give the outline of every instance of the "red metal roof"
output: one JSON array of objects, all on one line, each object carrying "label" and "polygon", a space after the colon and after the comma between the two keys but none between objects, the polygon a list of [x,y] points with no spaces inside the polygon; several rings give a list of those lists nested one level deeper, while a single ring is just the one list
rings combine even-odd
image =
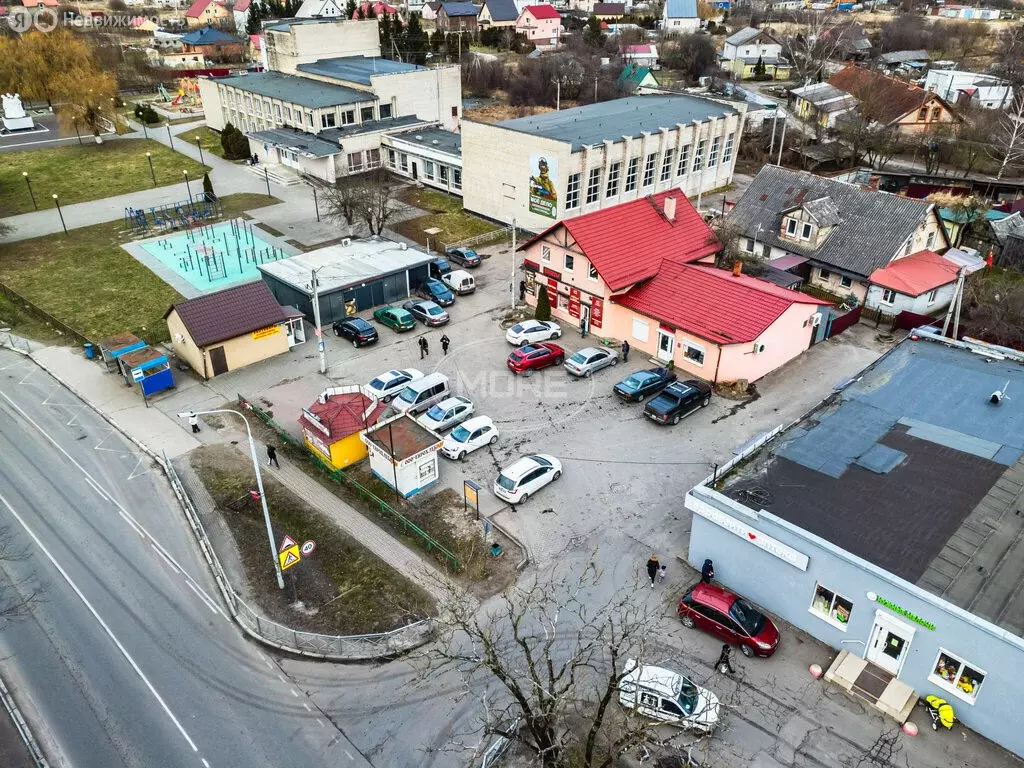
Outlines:
[{"label": "red metal roof", "polygon": [[[719,251],[720,245],[714,233],[680,190],[669,190],[650,197],[643,198],[574,218],[556,224],[525,243],[523,249],[561,225],[565,227],[612,291],[619,290],[656,275],[664,259],[689,262],[698,260]],[[676,208],[674,220],[670,222],[664,215],[665,201],[671,197],[675,199]]]},{"label": "red metal roof", "polygon": [[203,12],[214,0],[195,0],[185,13],[185,17],[200,18]]},{"label": "red metal roof", "polygon": [[233,12],[245,13],[249,8],[252,0],[236,0],[232,8]]},{"label": "red metal roof", "polygon": [[747,275],[734,276],[732,272],[709,266],[680,263],[666,260],[657,275],[651,280],[619,297],[612,297],[614,302],[652,318],[710,341],[724,345],[753,341],[766,330],[793,304],[824,305],[829,303],[800,292],[780,287]]},{"label": "red metal roof", "polygon": [[903,258],[895,260],[885,267],[876,270],[869,276],[869,282],[898,292],[906,295],[915,297],[941,286],[954,282],[957,278],[958,269],[956,264],[929,250],[923,250]]},{"label": "red metal roof", "polygon": [[556,9],[551,5],[545,4],[539,5],[529,5],[523,10],[530,12],[536,19],[560,19],[560,15]]},{"label": "red metal roof", "polygon": [[[371,399],[360,393],[331,395],[324,404],[317,400],[308,408],[329,431],[330,437],[326,440],[329,444],[343,439],[365,428],[374,426],[379,416],[387,408],[386,404],[378,401],[364,423],[363,414],[371,404]],[[298,420],[299,424],[308,429],[313,434],[323,439],[323,433],[304,414]]]}]

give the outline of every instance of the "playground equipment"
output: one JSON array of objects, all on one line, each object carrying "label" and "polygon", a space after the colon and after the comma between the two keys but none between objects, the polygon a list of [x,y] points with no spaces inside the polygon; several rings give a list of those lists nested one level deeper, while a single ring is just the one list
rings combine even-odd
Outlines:
[{"label": "playground equipment", "polygon": [[198,82],[197,78],[180,78],[178,86],[178,97],[171,103],[174,105],[182,104],[188,106],[201,106],[201,100]]},{"label": "playground equipment", "polygon": [[125,208],[125,224],[131,231],[133,235],[146,234],[153,228],[163,232],[179,229],[188,229],[205,221],[219,217],[223,212],[221,202],[214,197],[208,198],[205,194],[192,200],[150,208],[148,213],[143,209]]},{"label": "playground equipment", "polygon": [[167,102],[171,102],[171,97],[162,83],[157,83],[157,91],[160,96],[162,101]]}]

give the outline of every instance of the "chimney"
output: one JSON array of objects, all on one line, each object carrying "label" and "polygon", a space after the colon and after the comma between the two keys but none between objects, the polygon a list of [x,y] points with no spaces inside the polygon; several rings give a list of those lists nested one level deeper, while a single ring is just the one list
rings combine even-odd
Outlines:
[{"label": "chimney", "polygon": [[742,261],[736,260],[733,266],[732,273],[734,277],[739,277],[742,272]]},{"label": "chimney", "polygon": [[676,211],[676,200],[674,196],[667,196],[664,201],[664,214],[666,219],[671,222],[675,221]]}]

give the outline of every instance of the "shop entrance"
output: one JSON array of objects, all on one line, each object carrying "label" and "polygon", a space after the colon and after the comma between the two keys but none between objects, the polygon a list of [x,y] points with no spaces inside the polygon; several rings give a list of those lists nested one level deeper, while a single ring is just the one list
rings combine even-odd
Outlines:
[{"label": "shop entrance", "polygon": [[668,362],[673,360],[675,343],[674,333],[670,333],[660,329],[658,331],[658,345],[657,356],[660,360]]},{"label": "shop entrance", "polygon": [[877,610],[874,624],[870,633],[865,655],[869,661],[894,675],[898,676],[908,653],[915,631],[913,627],[890,614]]}]

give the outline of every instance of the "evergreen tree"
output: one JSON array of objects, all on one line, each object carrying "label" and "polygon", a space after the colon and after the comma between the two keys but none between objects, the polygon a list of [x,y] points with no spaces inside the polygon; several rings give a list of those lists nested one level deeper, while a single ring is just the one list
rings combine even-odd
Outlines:
[{"label": "evergreen tree", "polygon": [[755,79],[763,78],[766,72],[766,68],[761,55],[759,55],[758,59],[753,69],[753,74]]},{"label": "evergreen tree", "polygon": [[382,16],[378,25],[381,49],[384,56],[388,55],[392,48],[392,37],[393,33],[391,15],[385,12]]},{"label": "evergreen tree", "polygon": [[413,12],[409,17],[408,23],[403,31],[406,55],[408,60],[412,63],[423,65],[426,61],[426,55],[429,45],[427,33],[423,30],[419,15]]},{"label": "evergreen tree", "polygon": [[606,40],[606,36],[601,29],[601,22],[597,17],[592,15],[588,21],[584,31],[584,42],[589,46],[595,48],[602,48]]},{"label": "evergreen tree", "polygon": [[211,201],[216,199],[214,192],[213,186],[208,173],[205,173],[203,179],[203,187],[205,199]]},{"label": "evergreen tree", "polygon": [[368,19],[373,19],[377,18],[376,12],[371,2],[367,6],[366,15]]},{"label": "evergreen tree", "polygon": [[265,4],[258,2],[253,2],[250,6],[248,14],[246,18],[246,34],[251,35],[260,34],[262,30],[262,21],[267,18],[267,10]]},{"label": "evergreen tree", "polygon": [[366,20],[366,14],[363,7],[361,5],[357,11],[357,20]]},{"label": "evergreen tree", "polygon": [[547,288],[546,286],[538,284],[537,291],[537,303],[535,311],[535,318],[539,321],[548,321],[551,317],[551,308]]},{"label": "evergreen tree", "polygon": [[231,135],[237,130],[231,122],[227,122],[221,132],[220,136],[221,146],[226,157],[229,150]]},{"label": "evergreen tree", "polygon": [[357,4],[355,0],[348,0],[345,7],[345,19],[351,19],[355,18],[357,11]]}]

